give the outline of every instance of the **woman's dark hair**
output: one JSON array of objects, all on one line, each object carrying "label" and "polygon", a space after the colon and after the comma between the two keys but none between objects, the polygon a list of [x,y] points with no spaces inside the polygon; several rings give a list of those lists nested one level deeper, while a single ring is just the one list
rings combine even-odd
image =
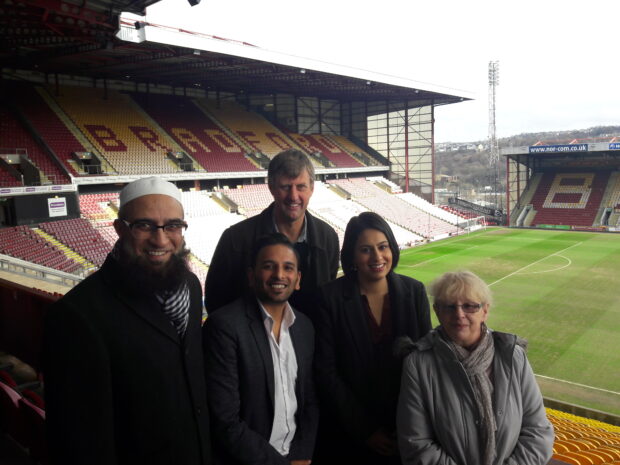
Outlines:
[{"label": "woman's dark hair", "polygon": [[364,212],[359,215],[351,218],[346,228],[341,253],[341,262],[343,271],[346,275],[354,272],[354,263],[355,247],[358,239],[364,230],[369,229],[377,230],[383,233],[387,238],[392,254],[392,270],[397,266],[400,254],[398,245],[391,229],[387,222],[379,215],[373,212]]}]

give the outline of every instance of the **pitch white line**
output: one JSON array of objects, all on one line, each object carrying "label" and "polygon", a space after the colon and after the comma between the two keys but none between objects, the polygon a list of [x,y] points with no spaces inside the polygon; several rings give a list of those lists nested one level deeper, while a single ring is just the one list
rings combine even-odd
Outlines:
[{"label": "pitch white line", "polygon": [[[410,265],[402,265],[403,267],[407,267],[414,268],[441,258],[445,258],[449,255],[439,255],[439,256],[432,258],[416,264]],[[470,249],[478,247],[478,245],[475,245],[461,250],[470,250]]]},{"label": "pitch white line", "polygon": [[536,264],[548,258],[559,254],[571,248],[581,244],[584,242],[578,242],[566,248],[554,253],[548,255],[517,270],[488,285],[491,286],[496,284],[526,269],[531,266]]},{"label": "pitch white line", "polygon": [[545,273],[558,271],[565,268],[569,267],[572,263],[572,261],[568,258],[561,255],[557,256],[560,257],[567,261],[568,262],[564,265],[557,268],[540,271],[528,272],[524,273],[520,273],[520,275],[536,274],[540,274]]},{"label": "pitch white line", "polygon": [[600,388],[590,386],[578,383],[568,381],[550,377],[542,375],[536,374],[534,376],[554,381],[558,381],[564,383],[574,385],[580,387],[586,388],[611,394],[618,395],[620,395],[620,392],[617,392]]}]

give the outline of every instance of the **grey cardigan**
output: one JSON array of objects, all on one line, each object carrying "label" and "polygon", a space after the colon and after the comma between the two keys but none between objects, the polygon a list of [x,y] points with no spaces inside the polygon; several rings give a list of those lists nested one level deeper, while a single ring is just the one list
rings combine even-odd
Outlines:
[{"label": "grey cardigan", "polygon": [[[411,346],[412,351],[404,361],[397,415],[398,444],[404,465],[456,465],[476,465],[482,463],[482,450],[478,428],[479,418],[472,387],[464,369],[447,344],[442,340],[437,331],[433,330],[425,337]],[[554,431],[546,416],[541,394],[524,349],[515,335],[492,331],[495,345],[492,376],[494,385],[493,404],[497,424],[496,439],[497,452],[493,463],[515,465],[546,465],[552,454]]]}]

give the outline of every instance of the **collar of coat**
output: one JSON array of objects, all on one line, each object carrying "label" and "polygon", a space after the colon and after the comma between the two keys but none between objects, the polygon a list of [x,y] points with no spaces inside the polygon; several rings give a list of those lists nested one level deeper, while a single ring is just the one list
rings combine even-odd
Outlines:
[{"label": "collar of coat", "polygon": [[[328,238],[325,233],[325,229],[318,227],[318,221],[306,208],[305,215],[305,219],[307,228],[306,235],[307,233],[306,241],[308,245],[315,248],[324,249],[328,241]],[[274,231],[273,210],[275,206],[275,202],[272,202],[268,207],[259,214],[260,218],[260,228],[256,229],[258,234],[262,234],[261,231]]]}]

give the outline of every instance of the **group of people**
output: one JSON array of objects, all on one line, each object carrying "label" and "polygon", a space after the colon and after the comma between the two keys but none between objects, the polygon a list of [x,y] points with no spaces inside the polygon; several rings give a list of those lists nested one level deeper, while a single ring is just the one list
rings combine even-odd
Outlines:
[{"label": "group of people", "polygon": [[[314,189],[314,169],[306,155],[291,149],[276,156],[268,167],[268,187],[275,201],[260,214],[226,229],[217,246],[206,278],[204,302],[208,316],[203,326],[200,282],[187,268],[187,249],[182,235],[187,227],[179,190],[172,184],[155,177],[133,181],[121,191],[118,219],[113,223],[119,239],[101,268],[60,299],[48,312],[45,329],[44,364],[48,441],[52,464],[268,465],[351,464],[546,464],[551,455],[553,435],[521,338],[488,329],[485,324],[492,301],[488,286],[471,272],[446,273],[431,285],[431,293],[439,327],[431,329],[430,306],[423,283],[396,273],[400,249],[386,220],[368,211],[349,220],[340,252],[336,231],[306,210]],[[344,275],[336,279],[340,261]]]}]

